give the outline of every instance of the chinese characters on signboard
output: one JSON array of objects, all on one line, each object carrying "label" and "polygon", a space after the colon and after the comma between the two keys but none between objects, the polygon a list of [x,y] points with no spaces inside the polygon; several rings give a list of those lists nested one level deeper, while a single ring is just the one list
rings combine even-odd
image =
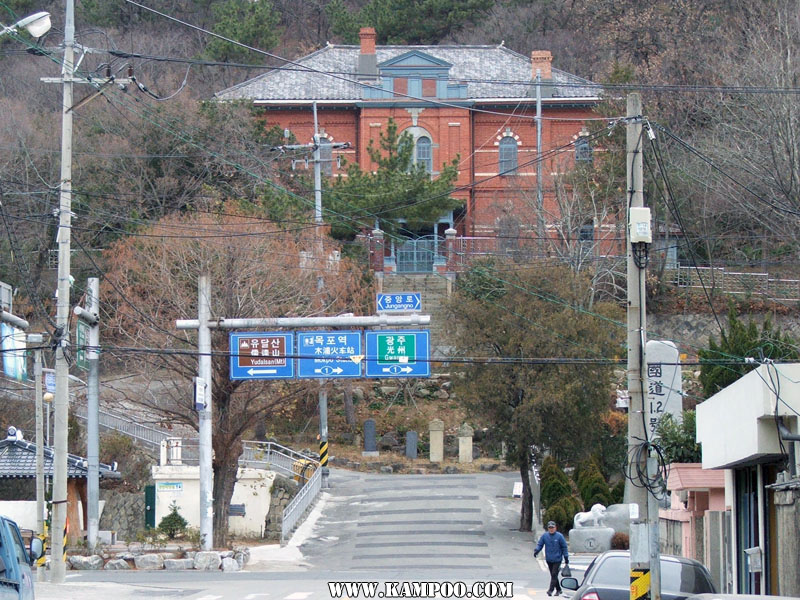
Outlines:
[{"label": "chinese characters on signboard", "polygon": [[647,397],[645,409],[646,413],[647,433],[650,440],[654,436],[659,422],[664,414],[671,414],[676,421],[680,422],[682,418],[682,382],[679,352],[674,343],[666,341],[648,341],[646,347],[648,384]]}]

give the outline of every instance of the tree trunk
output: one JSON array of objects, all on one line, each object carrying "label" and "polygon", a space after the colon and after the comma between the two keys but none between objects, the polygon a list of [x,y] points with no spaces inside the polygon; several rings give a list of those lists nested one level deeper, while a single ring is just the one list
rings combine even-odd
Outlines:
[{"label": "tree trunk", "polygon": [[213,548],[223,549],[227,547],[228,531],[228,512],[236,480],[238,468],[238,459],[241,453],[241,442],[239,441],[224,448],[215,448],[215,459],[213,463],[213,472],[214,476],[213,487]]},{"label": "tree trunk", "polygon": [[529,477],[530,465],[530,460],[526,451],[519,461],[520,472],[522,483],[521,512],[519,531],[532,531],[533,509],[532,494]]}]

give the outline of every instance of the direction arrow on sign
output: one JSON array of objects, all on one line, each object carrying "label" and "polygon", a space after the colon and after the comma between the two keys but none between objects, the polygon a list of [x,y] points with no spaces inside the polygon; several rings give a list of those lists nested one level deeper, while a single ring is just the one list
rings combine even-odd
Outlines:
[{"label": "direction arrow on sign", "polygon": [[311,331],[298,333],[298,378],[356,378],[362,376],[361,361],[363,355],[361,333],[357,331]]},{"label": "direction arrow on sign", "polygon": [[430,346],[429,333],[426,329],[418,331],[366,331],[366,337],[367,355],[366,360],[366,377],[430,377]]},{"label": "direction arrow on sign", "polygon": [[230,334],[230,379],[235,380],[294,378],[294,361],[291,357],[294,345],[294,334],[285,332],[236,332]]}]

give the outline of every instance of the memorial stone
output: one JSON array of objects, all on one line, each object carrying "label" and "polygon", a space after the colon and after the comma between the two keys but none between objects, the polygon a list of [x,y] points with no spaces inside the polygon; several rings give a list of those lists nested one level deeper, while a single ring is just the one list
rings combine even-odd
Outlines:
[{"label": "memorial stone", "polygon": [[363,434],[364,432],[364,450],[362,453],[363,456],[378,456],[376,434],[376,424],[374,419],[367,419],[364,423]]},{"label": "memorial stone", "polygon": [[405,456],[412,460],[417,458],[418,434],[416,431],[407,431],[405,438]]},{"label": "memorial stone", "polygon": [[443,462],[444,456],[444,438],[443,434],[444,428],[444,422],[438,419],[434,419],[429,423],[430,445],[430,462]]}]

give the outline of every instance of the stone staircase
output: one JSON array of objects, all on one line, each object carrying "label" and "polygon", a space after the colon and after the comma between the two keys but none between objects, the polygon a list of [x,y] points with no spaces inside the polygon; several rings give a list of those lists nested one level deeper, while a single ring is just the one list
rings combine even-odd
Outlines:
[{"label": "stone staircase", "polygon": [[452,288],[452,281],[443,275],[435,273],[386,273],[383,278],[381,293],[414,292],[421,294],[421,313],[431,315],[431,322],[429,327],[431,334],[431,352],[433,358],[441,358],[451,355],[444,336],[446,329],[446,321],[442,305],[447,298]]}]

